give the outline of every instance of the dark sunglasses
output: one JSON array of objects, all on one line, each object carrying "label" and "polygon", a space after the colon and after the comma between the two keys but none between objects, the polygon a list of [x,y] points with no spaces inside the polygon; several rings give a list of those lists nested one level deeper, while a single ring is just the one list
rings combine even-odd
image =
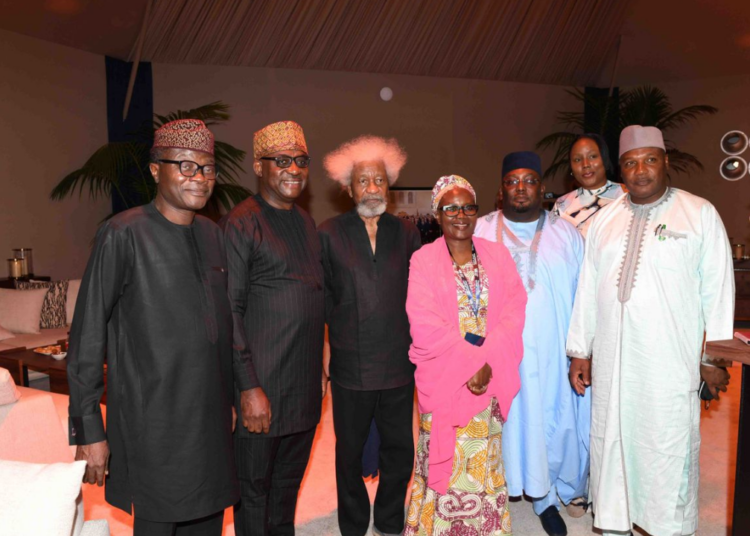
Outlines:
[{"label": "dark sunglasses", "polygon": [[283,155],[282,156],[272,157],[260,157],[261,160],[266,160],[275,161],[277,167],[284,169],[289,168],[292,164],[293,161],[296,164],[298,168],[307,168],[311,160],[309,156],[300,156],[294,157]]}]

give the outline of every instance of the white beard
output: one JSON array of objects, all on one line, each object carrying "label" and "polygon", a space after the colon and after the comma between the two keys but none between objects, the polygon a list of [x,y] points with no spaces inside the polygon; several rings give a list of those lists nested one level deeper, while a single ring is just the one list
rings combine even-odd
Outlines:
[{"label": "white beard", "polygon": [[357,206],[357,211],[360,216],[366,218],[372,218],[377,217],[383,214],[387,207],[387,200],[378,197],[379,201],[378,204],[375,205],[367,203],[368,199],[362,199]]}]

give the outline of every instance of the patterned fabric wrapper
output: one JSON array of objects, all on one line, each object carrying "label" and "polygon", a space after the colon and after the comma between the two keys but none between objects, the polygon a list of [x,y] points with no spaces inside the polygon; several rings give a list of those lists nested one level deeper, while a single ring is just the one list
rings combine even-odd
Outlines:
[{"label": "patterned fabric wrapper", "polygon": [[165,124],[155,131],[154,136],[154,148],[178,148],[199,151],[213,155],[214,153],[214,137],[211,132],[201,120],[193,119],[180,119]]},{"label": "patterned fabric wrapper", "polygon": [[476,202],[476,194],[471,184],[463,177],[456,175],[447,175],[439,178],[432,191],[432,207],[433,213],[437,212],[439,202],[446,191],[456,186],[465,189],[471,193]]},{"label": "patterned fabric wrapper", "polygon": [[428,460],[432,426],[432,414],[420,414],[419,433],[416,456],[415,473],[403,536],[495,536],[512,534],[511,520],[502,454],[502,438],[503,420],[496,399],[492,398],[490,406],[475,416],[465,427],[457,429],[452,474],[446,494],[440,494],[427,485],[429,466]]},{"label": "patterned fabric wrapper", "polygon": [[254,158],[257,159],[264,157],[276,152],[288,150],[288,151],[295,150],[308,153],[308,151],[302,127],[298,124],[292,121],[283,121],[271,124],[258,131],[254,135]]},{"label": "patterned fabric wrapper", "polygon": [[16,282],[16,290],[49,289],[43,303],[40,320],[40,328],[47,329],[61,328],[67,326],[67,316],[66,312],[67,298],[69,283],[68,279],[54,282],[40,282],[36,281],[26,282]]}]

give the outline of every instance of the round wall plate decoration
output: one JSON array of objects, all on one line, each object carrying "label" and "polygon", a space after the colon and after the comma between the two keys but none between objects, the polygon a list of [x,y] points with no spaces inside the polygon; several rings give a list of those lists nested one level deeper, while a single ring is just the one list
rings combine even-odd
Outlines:
[{"label": "round wall plate decoration", "polygon": [[744,132],[737,130],[733,130],[726,133],[722,138],[720,144],[721,149],[725,154],[733,156],[738,155],[745,151],[748,146],[748,137]]},{"label": "round wall plate decoration", "polygon": [[729,181],[737,181],[744,177],[747,173],[748,164],[742,157],[736,156],[731,156],[723,160],[720,166],[720,173],[723,178]]}]

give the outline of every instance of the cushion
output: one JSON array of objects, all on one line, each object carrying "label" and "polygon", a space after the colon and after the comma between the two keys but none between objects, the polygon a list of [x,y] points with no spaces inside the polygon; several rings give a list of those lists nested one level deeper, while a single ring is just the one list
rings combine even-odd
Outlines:
[{"label": "cushion", "polygon": [[11,338],[15,337],[15,335],[11,332],[7,330],[0,325],[0,341]]},{"label": "cushion", "polygon": [[66,310],[69,282],[66,280],[51,282],[17,282],[15,287],[19,290],[42,289],[48,289],[42,308],[40,320],[40,327],[43,329],[48,329],[64,327],[67,323],[67,314]]},{"label": "cushion", "polygon": [[47,294],[47,288],[35,290],[20,290],[0,289],[0,325],[13,333],[29,333],[36,334],[40,333],[40,321],[43,302]]},{"label": "cushion", "polygon": [[69,536],[73,534],[77,508],[77,499],[81,492],[81,483],[86,464],[83,460],[71,463],[37,464],[0,460],[0,480],[3,484],[0,488],[0,534],[25,535],[59,535]]},{"label": "cushion", "polygon": [[74,280],[69,280],[69,283],[66,308],[67,324],[70,325],[72,324],[73,317],[81,282],[80,278]]},{"label": "cushion", "polygon": [[15,403],[20,397],[20,393],[16,387],[15,383],[8,370],[4,368],[0,368],[0,406]]}]

